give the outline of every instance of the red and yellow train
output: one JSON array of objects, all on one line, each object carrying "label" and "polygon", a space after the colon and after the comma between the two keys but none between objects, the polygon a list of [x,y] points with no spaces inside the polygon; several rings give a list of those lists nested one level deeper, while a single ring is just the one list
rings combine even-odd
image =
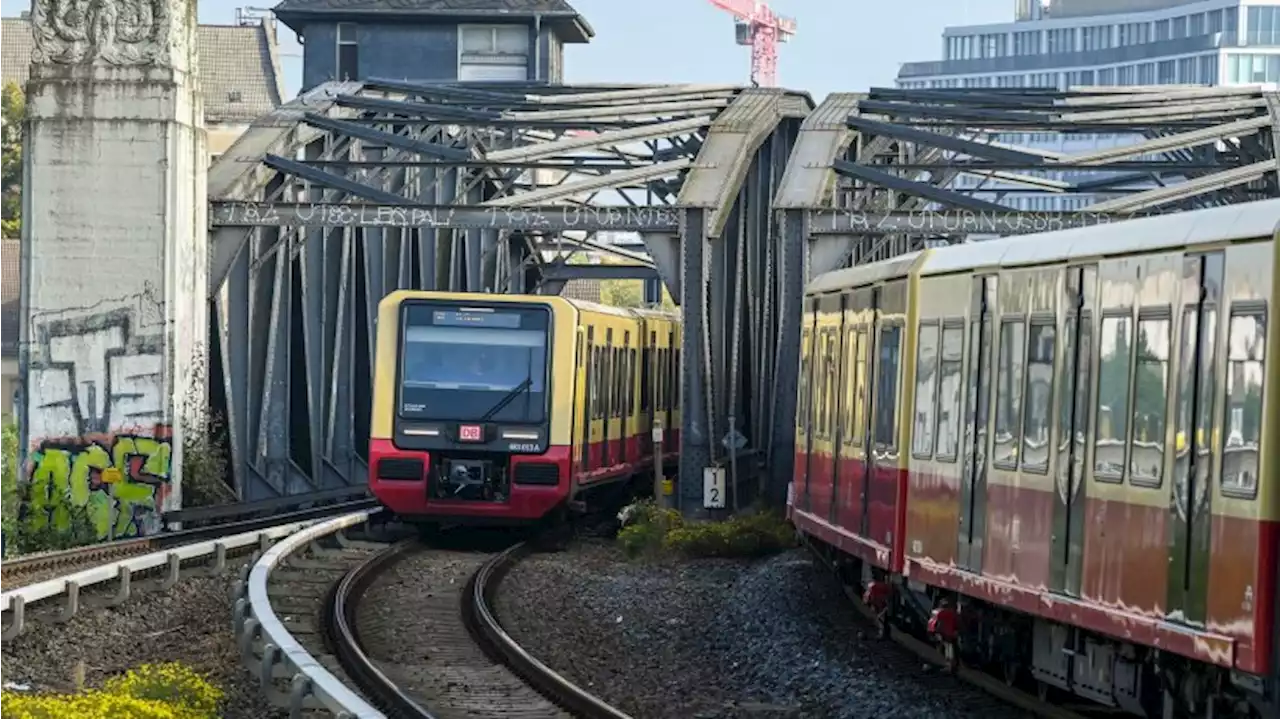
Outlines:
[{"label": "red and yellow train", "polygon": [[369,484],[374,495],[400,518],[423,523],[514,525],[561,517],[567,509],[581,507],[593,492],[649,476],[654,463],[653,427],[664,427],[663,464],[673,462],[680,448],[678,379],[680,328],[677,316],[664,311],[620,309],[552,296],[396,291],[379,304],[369,455]]},{"label": "red and yellow train", "polygon": [[934,636],[951,657],[1005,671],[1009,680],[1033,680],[1045,693],[1065,691],[1145,716],[1280,716],[1280,363],[1280,334],[1269,316],[1280,300],[1280,199],[932,250],[816,277],[805,298],[794,481],[788,492],[788,515],[814,546],[829,556],[888,624]]}]

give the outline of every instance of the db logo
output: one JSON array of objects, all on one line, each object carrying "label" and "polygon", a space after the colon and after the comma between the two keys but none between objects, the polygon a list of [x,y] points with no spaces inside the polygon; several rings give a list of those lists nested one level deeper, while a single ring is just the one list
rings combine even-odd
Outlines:
[{"label": "db logo", "polygon": [[477,425],[461,425],[459,429],[459,437],[460,441],[477,442],[482,441],[483,432],[481,426]]}]

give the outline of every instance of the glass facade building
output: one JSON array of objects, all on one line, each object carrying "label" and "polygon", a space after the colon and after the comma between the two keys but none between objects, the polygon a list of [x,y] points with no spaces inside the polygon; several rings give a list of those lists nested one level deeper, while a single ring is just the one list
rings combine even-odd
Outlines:
[{"label": "glass facade building", "polygon": [[[909,89],[950,88],[988,88],[1170,85],[1262,85],[1274,90],[1280,83],[1280,0],[1015,0],[1015,20],[1008,23],[947,28],[941,42],[942,60],[903,63],[897,77],[897,87]],[[1074,154],[1134,141],[1130,137],[1101,135],[1027,135],[998,137],[1002,141]],[[998,200],[1025,210],[1072,210],[1089,203],[1093,198],[1018,194]],[[980,178],[960,177],[961,185]]]}]

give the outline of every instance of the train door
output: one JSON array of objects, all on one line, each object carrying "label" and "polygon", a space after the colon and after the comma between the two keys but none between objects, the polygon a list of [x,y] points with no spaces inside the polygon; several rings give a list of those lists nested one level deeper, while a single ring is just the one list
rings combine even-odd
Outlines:
[{"label": "train door", "polygon": [[1092,321],[1098,270],[1091,266],[1066,269],[1060,368],[1059,411],[1054,512],[1052,530],[1052,550],[1049,587],[1054,591],[1072,596],[1079,596],[1082,570],[1084,499],[1080,490],[1084,485],[1086,439],[1089,431],[1092,382]]},{"label": "train door", "polygon": [[592,444],[593,434],[592,429],[597,416],[598,396],[597,386],[599,381],[598,374],[598,350],[595,345],[595,335],[594,326],[588,326],[586,332],[586,340],[587,348],[584,358],[586,366],[586,378],[585,382],[586,392],[584,413],[586,418],[582,426],[581,441],[583,445],[583,457],[581,467],[583,474],[595,468],[595,464],[592,459],[593,451]]},{"label": "train door", "polygon": [[988,417],[991,388],[991,358],[993,314],[997,290],[997,277],[989,275],[975,278],[971,302],[969,333],[967,389],[961,492],[961,500],[957,560],[960,567],[976,573],[981,572],[985,530]]},{"label": "train door", "polygon": [[1179,361],[1175,405],[1176,441],[1170,523],[1170,567],[1167,590],[1167,613],[1190,625],[1203,626],[1206,614],[1208,564],[1210,555],[1211,469],[1216,449],[1213,443],[1213,403],[1216,392],[1217,329],[1225,260],[1220,252],[1185,257],[1183,277]]},{"label": "train door", "polygon": [[881,359],[880,324],[879,310],[881,299],[881,290],[878,286],[870,289],[869,306],[868,340],[870,344],[868,351],[869,359],[866,368],[867,376],[876,380],[867,383],[865,420],[859,429],[863,434],[862,481],[859,488],[861,513],[857,533],[861,536],[869,536],[871,508],[875,466],[874,398],[878,397],[878,389]]}]

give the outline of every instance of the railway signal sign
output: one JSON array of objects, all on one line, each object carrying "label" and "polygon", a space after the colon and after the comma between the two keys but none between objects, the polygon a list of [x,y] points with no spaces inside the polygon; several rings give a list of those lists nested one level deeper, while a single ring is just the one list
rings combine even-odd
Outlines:
[{"label": "railway signal sign", "polygon": [[703,472],[704,482],[703,505],[705,509],[725,509],[726,480],[725,476],[726,472],[723,468],[704,468]]}]

